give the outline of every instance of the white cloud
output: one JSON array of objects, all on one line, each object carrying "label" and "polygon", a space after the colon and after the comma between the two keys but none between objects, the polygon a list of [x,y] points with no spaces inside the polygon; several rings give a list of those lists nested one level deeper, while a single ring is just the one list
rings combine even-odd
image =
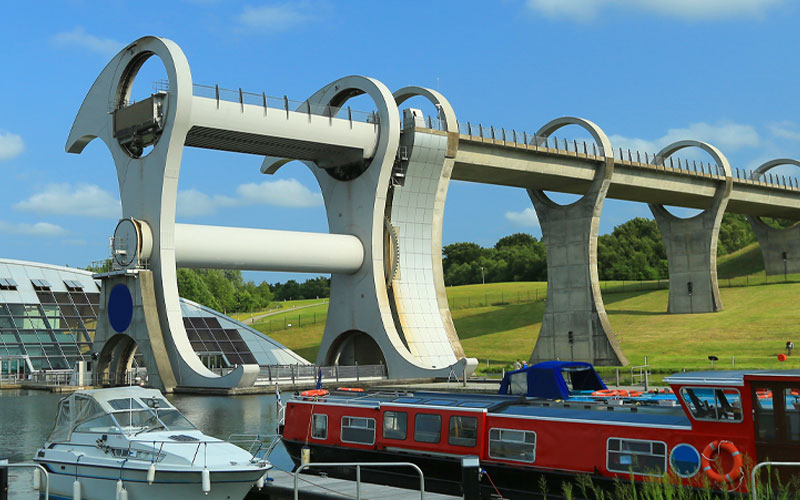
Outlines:
[{"label": "white cloud", "polygon": [[529,207],[522,210],[524,211],[518,212],[510,211],[505,213],[505,218],[516,225],[526,227],[539,227],[539,222],[538,217],[534,209]]},{"label": "white cloud", "polygon": [[288,30],[298,25],[307,21],[312,17],[310,13],[312,10],[307,2],[292,2],[283,4],[256,6],[258,7],[246,6],[240,14],[235,17],[240,27],[248,30],[270,32],[280,32]]},{"label": "white cloud", "polygon": [[187,217],[209,215],[215,213],[219,207],[223,207],[236,206],[240,204],[236,199],[218,195],[213,197],[195,189],[191,189],[178,192],[177,203],[177,215]]},{"label": "white cloud", "polygon": [[692,124],[685,128],[669,129],[665,135],[659,138],[651,140],[636,138],[630,138],[619,135],[611,135],[609,139],[616,152],[620,149],[652,153],[656,153],[665,146],[678,141],[692,139],[707,142],[717,147],[724,153],[750,147],[758,147],[761,143],[761,138],[753,126],[726,122],[719,122],[715,125],[701,122]]},{"label": "white cloud", "polygon": [[16,134],[0,132],[0,161],[11,159],[21,154],[24,150],[24,143],[22,137]]},{"label": "white cloud", "polygon": [[185,217],[191,217],[215,214],[220,208],[256,205],[265,205],[300,208],[319,206],[323,202],[321,193],[312,191],[294,178],[280,180],[243,184],[236,188],[237,197],[218,195],[211,196],[196,189],[183,190],[178,193],[177,208],[177,215]]},{"label": "white cloud", "polygon": [[11,223],[0,221],[0,232],[4,232],[12,234],[16,234],[34,236],[43,236],[47,237],[54,236],[58,236],[66,234],[66,230],[59,225],[44,222],[40,222],[32,224],[24,223]]},{"label": "white cloud", "polygon": [[779,122],[768,125],[768,128],[774,136],[782,139],[786,139],[791,141],[800,142],[800,131],[795,123],[790,121]]},{"label": "white cloud", "polygon": [[601,11],[607,12],[611,9],[622,10],[635,10],[692,21],[705,20],[717,20],[723,18],[762,16],[768,8],[784,3],[786,0],[527,0],[526,4],[529,9],[551,18],[566,18],[581,22],[591,21],[599,17]]},{"label": "white cloud", "polygon": [[85,184],[78,184],[74,186],[69,183],[48,184],[42,192],[37,193],[29,198],[14,205],[15,210],[44,214],[70,215],[103,218],[119,218],[121,214],[120,202],[108,192],[95,185]]},{"label": "white cloud", "polygon": [[58,33],[52,37],[52,41],[56,44],[63,47],[72,47],[87,50],[104,56],[111,57],[124,47],[123,43],[113,39],[107,38],[101,38],[87,33],[84,28],[79,26],[71,31]]},{"label": "white cloud", "polygon": [[295,179],[284,179],[286,180],[266,181],[259,184],[253,183],[240,185],[237,189],[237,193],[245,204],[257,204],[290,207],[311,207],[321,205],[323,201],[321,193],[312,191]]}]

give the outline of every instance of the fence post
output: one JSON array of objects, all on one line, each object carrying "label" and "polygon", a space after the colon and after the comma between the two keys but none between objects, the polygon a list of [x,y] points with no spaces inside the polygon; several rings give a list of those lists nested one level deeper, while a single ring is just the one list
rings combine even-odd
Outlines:
[{"label": "fence post", "polygon": [[615,369],[616,381],[616,387],[619,387],[620,383],[619,368],[617,368]]},{"label": "fence post", "polygon": [[360,380],[359,373],[358,363],[356,360],[355,364],[356,380],[358,381]]},{"label": "fence post", "polygon": [[8,464],[8,459],[2,458],[4,459],[0,459],[0,500],[8,500],[9,479],[8,476],[8,468],[3,466]]}]

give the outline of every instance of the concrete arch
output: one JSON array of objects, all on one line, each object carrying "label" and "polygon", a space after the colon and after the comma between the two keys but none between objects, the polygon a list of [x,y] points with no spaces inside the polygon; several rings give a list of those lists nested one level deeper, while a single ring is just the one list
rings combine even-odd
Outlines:
[{"label": "concrete arch", "polygon": [[[80,153],[91,140],[100,137],[112,153],[116,167],[122,204],[122,218],[133,218],[146,224],[153,237],[153,248],[149,263],[153,278],[153,288],[148,292],[154,295],[153,307],[157,309],[158,323],[177,383],[186,386],[229,387],[252,384],[259,371],[258,366],[240,366],[231,374],[221,377],[208,370],[195,355],[183,325],[178,293],[174,235],[178,181],[184,144],[191,125],[193,86],[188,62],[182,50],[171,40],[154,37],[143,37],[129,45],[117,54],[100,74],[88,93],[73,124],[66,146],[67,152]],[[115,137],[114,112],[119,101],[125,98],[138,69],[148,57],[159,57],[165,67],[169,84],[163,111],[163,126],[160,136],[147,157],[133,157]],[[134,278],[128,285],[133,289],[139,285]],[[160,378],[172,379],[171,374]]]},{"label": "concrete arch", "polygon": [[593,122],[579,117],[562,117],[547,123],[536,132],[536,137],[548,137],[557,130],[568,125],[577,125],[587,130],[600,147],[603,158],[588,190],[582,198],[566,206],[554,202],[541,190],[529,189],[528,194],[532,201],[542,228],[542,239],[547,249],[548,287],[546,307],[538,339],[530,359],[531,363],[553,359],[569,359],[587,361],[600,365],[626,365],[627,361],[611,328],[603,303],[597,267],[597,239],[602,208],[614,171],[613,149],[607,135]]},{"label": "concrete arch", "polygon": [[668,212],[661,204],[648,204],[662,233],[668,260],[670,282],[668,312],[673,313],[694,313],[719,311],[723,309],[718,285],[716,259],[718,235],[719,229],[732,189],[732,170],[727,159],[719,149],[705,142],[693,140],[686,140],[676,142],[665,147],[656,155],[656,160],[660,165],[671,155],[685,148],[696,147],[708,153],[723,170],[724,179],[717,188],[710,206],[702,212],[690,218],[682,219]]},{"label": "concrete arch", "polygon": [[[613,156],[613,150],[610,140],[602,129],[592,121],[578,117],[562,117],[553,120],[541,127],[535,135],[534,142],[538,138],[547,138],[561,128],[571,125],[580,126],[590,133],[600,149],[601,156],[605,158],[603,167],[596,170],[592,184],[584,197],[570,204],[564,205],[559,204],[550,199],[543,190],[529,190],[530,196],[538,198],[538,202],[543,206],[554,207],[569,206],[579,204],[586,197],[590,198],[600,196],[604,199],[613,174],[615,160]],[[599,208],[602,209],[602,200]]]},{"label": "concrete arch", "polygon": [[136,350],[138,346],[134,339],[127,335],[123,334],[117,334],[107,340],[100,351],[93,371],[96,380],[101,384],[118,385],[126,383],[126,375],[131,367]]},{"label": "concrete arch", "polygon": [[385,365],[385,357],[378,343],[370,336],[364,332],[356,331],[348,331],[341,334],[332,342],[331,348],[328,352],[324,364],[329,366],[336,365],[348,366],[357,364],[362,365],[376,365],[381,364]]},{"label": "concrete arch", "polygon": [[[747,218],[756,235],[760,247],[765,268],[767,275],[775,275],[800,273],[800,223],[784,228],[775,228],[765,223],[760,217],[748,215]],[[765,175],[768,171],[778,166],[791,165],[800,167],[800,160],[786,158],[780,158],[766,162],[753,171],[753,181]]]}]

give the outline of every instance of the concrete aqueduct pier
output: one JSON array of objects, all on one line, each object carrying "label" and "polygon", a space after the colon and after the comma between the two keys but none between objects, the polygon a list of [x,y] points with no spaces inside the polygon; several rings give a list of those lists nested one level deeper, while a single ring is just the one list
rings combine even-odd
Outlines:
[{"label": "concrete aqueduct pier", "polygon": [[[331,300],[317,364],[385,364],[391,378],[469,376],[478,361],[465,357],[449,311],[442,271],[442,218],[450,179],[514,186],[527,189],[539,216],[547,249],[549,285],[544,322],[531,359],[571,358],[607,365],[627,364],[606,315],[599,287],[596,252],[599,219],[606,196],[651,204],[666,238],[670,269],[670,313],[720,310],[714,260],[720,216],[727,209],[755,217],[768,216],[800,220],[800,185],[742,178],[713,146],[692,141],[673,144],[651,159],[616,153],[606,134],[593,122],[575,117],[557,118],[532,135],[459,123],[447,98],[433,90],[411,86],[392,92],[377,79],[350,75],[328,84],[301,103],[240,92],[233,98],[220,94],[220,88],[194,85],[185,55],[173,41],[145,36],[126,47],[109,62],[89,91],[74,122],[65,149],[79,154],[90,141],[99,137],[109,149],[116,165],[123,215],[114,232],[114,271],[105,276],[94,349],[99,350],[98,370],[118,371],[130,365],[135,348],[142,351],[152,384],[168,390],[178,386],[232,388],[253,384],[259,367],[243,365],[223,377],[208,370],[193,352],[181,319],[176,277],[179,266],[298,272],[332,273]],[[174,220],[182,153],[186,146],[261,156],[261,173],[272,174],[292,159],[302,161],[317,179],[323,196],[330,234],[179,224]],[[161,59],[169,79],[166,90],[131,104],[131,90],[140,68],[151,56]],[[664,159],[690,145],[710,152],[715,164],[697,172]],[[595,139],[592,145],[550,145],[554,132],[570,125],[582,127]],[[677,222],[662,214],[662,204],[704,209],[696,221]],[[412,96],[426,99],[438,109],[438,119],[426,121],[419,110],[398,107]],[[348,99],[365,94],[373,100],[376,111],[358,114],[347,107]],[[583,195],[568,207],[555,204],[544,191],[558,191]],[[790,249],[792,262],[799,261],[800,235],[789,232],[782,235]],[[686,312],[686,294],[693,309]]]}]

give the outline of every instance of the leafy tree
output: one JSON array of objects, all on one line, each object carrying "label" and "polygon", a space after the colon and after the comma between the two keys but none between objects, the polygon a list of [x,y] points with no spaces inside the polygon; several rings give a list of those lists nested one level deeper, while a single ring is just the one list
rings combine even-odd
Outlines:
[{"label": "leafy tree", "polygon": [[180,296],[216,310],[220,310],[220,304],[209,289],[206,283],[194,269],[179,268],[177,271],[177,283]]}]

